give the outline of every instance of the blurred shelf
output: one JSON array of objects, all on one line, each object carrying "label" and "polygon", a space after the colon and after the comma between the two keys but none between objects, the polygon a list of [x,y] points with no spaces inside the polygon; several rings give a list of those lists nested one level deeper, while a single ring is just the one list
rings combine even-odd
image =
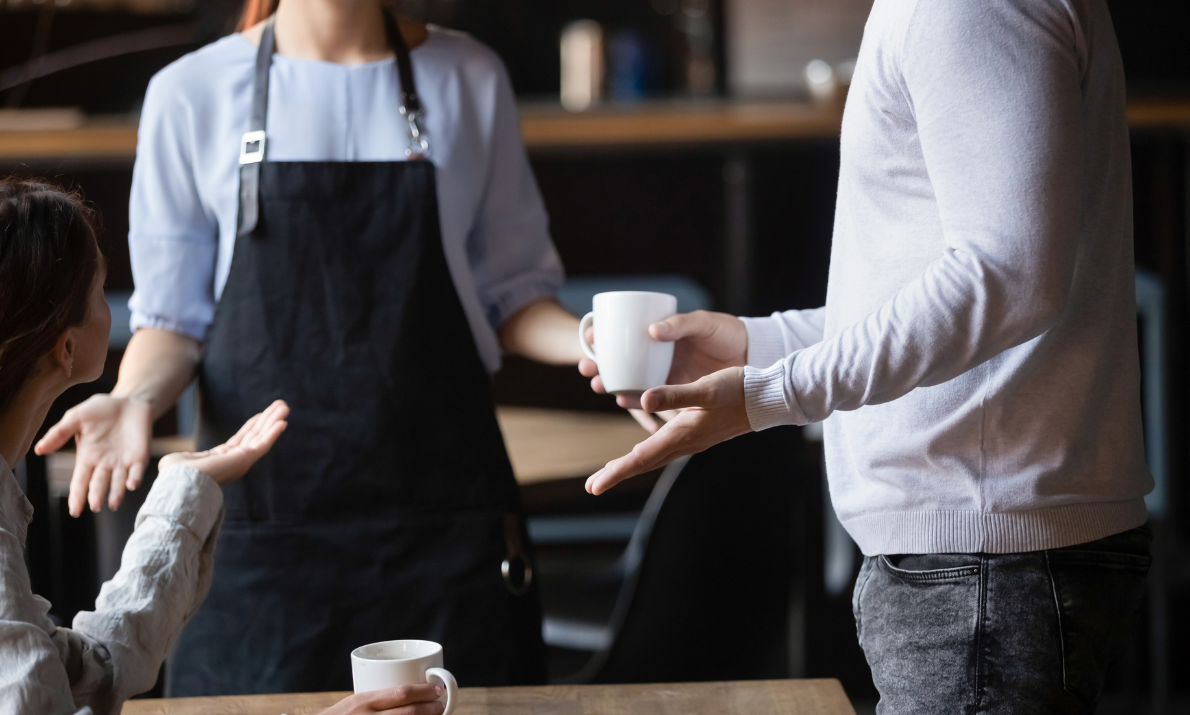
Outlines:
[{"label": "blurred shelf", "polygon": [[839,135],[843,107],[839,103],[714,101],[710,100],[693,101],[673,100],[630,104],[606,104],[581,112],[568,112],[555,104],[522,103],[520,110],[522,130],[527,148],[532,151],[712,144],[733,144],[834,138]]},{"label": "blurred shelf", "polygon": [[[630,452],[635,445],[647,437],[643,429],[626,413],[605,413],[499,406],[497,415],[517,481],[522,485],[587,476],[602,468],[607,462]],[[51,496],[60,497],[68,495],[76,454],[68,449],[47,456],[47,473]],[[179,451],[191,451],[195,448],[193,438],[175,436],[152,439],[150,453],[155,457]]]},{"label": "blurred shelf", "polygon": [[1190,130],[1190,97],[1179,99],[1138,99],[1130,100],[1127,107],[1127,115],[1130,128],[1137,130]]},{"label": "blurred shelf", "polygon": [[[64,129],[0,130],[0,160],[9,163],[33,163],[40,164],[63,161],[93,163],[131,163],[135,157],[137,136],[136,122],[123,117],[117,118],[89,118],[81,127]],[[8,166],[0,166],[1,170],[8,170]]]},{"label": "blurred shelf", "polygon": [[[575,151],[741,144],[831,139],[838,136],[842,114],[839,103],[712,101],[672,100],[620,105],[608,104],[583,112],[567,112],[556,104],[532,102],[522,104],[520,111],[523,136],[530,152]],[[136,123],[125,117],[91,117],[75,129],[0,130],[0,162],[40,164],[59,162],[131,162],[136,155]],[[1190,131],[1190,97],[1186,98],[1132,100],[1128,106],[1128,119],[1132,129]]]}]

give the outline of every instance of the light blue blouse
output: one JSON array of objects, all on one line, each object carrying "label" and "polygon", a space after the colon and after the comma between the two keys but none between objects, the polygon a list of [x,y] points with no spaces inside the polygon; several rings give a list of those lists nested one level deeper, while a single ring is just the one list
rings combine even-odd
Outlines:
[{"label": "light blue blouse", "polygon": [[[240,140],[248,125],[256,47],[236,33],[182,58],[160,71],[150,83],[142,113],[130,206],[130,251],[136,288],[130,302],[132,328],[153,327],[181,332],[203,340],[228,275],[236,232]],[[514,97],[502,63],[488,48],[466,35],[432,27],[427,40],[412,51],[415,78],[426,114],[423,121],[436,171],[442,240],[449,267],[483,361],[490,371],[499,369],[501,352],[495,330],[508,316],[532,300],[556,294],[564,273],[548,231],[548,219],[523,146]],[[270,161],[328,160],[345,161],[403,160],[409,139],[407,126],[399,114],[399,84],[392,59],[358,65],[345,65],[275,56],[270,75],[267,152]]]}]

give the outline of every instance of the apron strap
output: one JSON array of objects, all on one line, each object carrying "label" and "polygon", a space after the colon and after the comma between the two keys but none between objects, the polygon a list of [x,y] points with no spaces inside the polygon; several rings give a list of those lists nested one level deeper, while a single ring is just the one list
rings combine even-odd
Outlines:
[{"label": "apron strap", "polygon": [[394,51],[400,83],[400,103],[399,112],[407,119],[410,136],[410,142],[405,152],[408,159],[426,159],[429,154],[429,146],[426,135],[420,124],[420,119],[425,115],[416,89],[409,49],[392,14],[384,10],[385,25],[389,42]]},{"label": "apron strap", "polygon": [[249,130],[242,138],[240,160],[239,218],[237,236],[247,235],[253,231],[258,223],[260,170],[265,157],[267,141],[266,133],[270,69],[275,47],[274,16],[265,20],[255,64],[252,103]]},{"label": "apron strap", "polygon": [[[251,115],[248,133],[243,134],[240,156],[240,187],[237,237],[247,235],[256,228],[259,216],[260,165],[265,161],[267,141],[266,134],[270,69],[275,47],[274,15],[265,20],[255,64]],[[385,10],[383,13],[388,40],[394,51],[400,86],[400,113],[408,122],[410,141],[405,153],[408,159],[426,159],[430,153],[426,135],[419,123],[424,114],[415,86],[409,49],[392,15]]]}]

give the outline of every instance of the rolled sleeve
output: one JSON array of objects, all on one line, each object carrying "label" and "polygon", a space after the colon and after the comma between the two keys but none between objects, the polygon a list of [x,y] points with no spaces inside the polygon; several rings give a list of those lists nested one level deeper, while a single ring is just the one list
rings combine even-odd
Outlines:
[{"label": "rolled sleeve", "polygon": [[527,304],[542,298],[555,296],[565,277],[562,265],[549,233],[548,216],[523,145],[515,101],[507,75],[501,67],[495,84],[490,142],[491,157],[485,191],[468,243],[468,254],[479,298],[489,322],[495,330],[511,315]]},{"label": "rolled sleeve", "polygon": [[218,238],[218,221],[201,198],[194,168],[193,112],[187,97],[171,79],[171,67],[154,77],[146,95],[139,132],[129,211],[129,247],[135,290],[130,302],[132,329],[150,327],[182,332],[202,341],[215,312],[214,277]]},{"label": "rolled sleeve", "polygon": [[119,572],[101,588],[94,611],[78,613],[73,624],[75,632],[102,645],[114,666],[114,681],[111,702],[117,705],[131,696],[151,688],[165,658],[185,624],[207,594],[213,573],[213,550],[222,517],[222,491],[208,475],[193,468],[176,466],[167,468],[158,477],[136,519],[135,529],[124,550]]},{"label": "rolled sleeve", "polygon": [[148,518],[159,517],[180,524],[192,532],[196,537],[205,542],[220,517],[223,501],[222,492],[216,483],[206,474],[192,467],[170,467],[155,482],[136,519],[138,529]]}]

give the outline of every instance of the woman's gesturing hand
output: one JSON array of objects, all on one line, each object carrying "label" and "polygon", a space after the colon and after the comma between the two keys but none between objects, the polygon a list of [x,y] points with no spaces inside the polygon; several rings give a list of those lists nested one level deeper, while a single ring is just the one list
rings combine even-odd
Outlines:
[{"label": "woman's gesturing hand", "polygon": [[388,715],[441,715],[444,711],[444,705],[436,699],[443,693],[441,686],[426,684],[398,686],[391,689],[353,694],[317,715],[373,715],[377,713],[384,713]]},{"label": "woman's gesturing hand", "polygon": [[262,412],[249,419],[233,437],[223,444],[204,452],[183,452],[170,454],[160,458],[159,471],[171,465],[191,466],[208,474],[221,486],[241,478],[263,455],[267,453],[287,426],[286,418],[289,413],[288,404],[278,399]]},{"label": "woman's gesturing hand", "polygon": [[72,516],[79,516],[87,503],[95,513],[101,509],[106,495],[110,509],[114,510],[122,503],[126,488],[133,491],[142,483],[149,456],[152,421],[151,408],[147,402],[131,398],[119,398],[100,393],[67,411],[60,422],[50,429],[34,448],[37,455],[44,455],[58,450],[72,438],[76,439],[77,454],[68,497],[68,507]]},{"label": "woman's gesturing hand", "polygon": [[634,448],[630,454],[612,461],[586,481],[586,490],[592,494],[600,494],[623,480],[657,468],[679,457],[700,452],[714,445],[751,431],[745,404],[744,367],[729,367],[704,377],[690,384],[659,387],[646,391],[641,398],[643,409],[650,413],[681,409],[679,414]]}]

